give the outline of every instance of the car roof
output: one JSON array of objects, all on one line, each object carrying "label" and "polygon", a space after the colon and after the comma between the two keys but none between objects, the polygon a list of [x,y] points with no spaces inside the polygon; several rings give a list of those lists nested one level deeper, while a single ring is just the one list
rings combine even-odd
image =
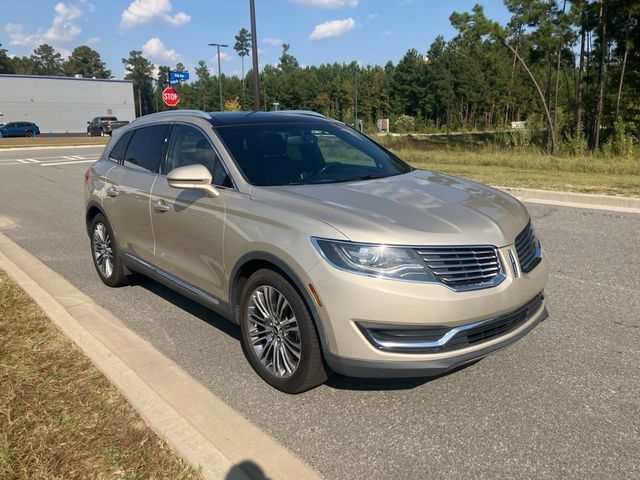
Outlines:
[{"label": "car roof", "polygon": [[154,123],[161,120],[168,121],[173,121],[181,119],[198,117],[207,120],[215,127],[221,127],[233,125],[241,125],[265,123],[282,123],[286,122],[333,121],[316,112],[296,110],[289,110],[273,112],[249,112],[245,111],[237,112],[206,112],[198,110],[188,110],[174,110],[145,115],[134,120],[131,124],[143,125]]},{"label": "car roof", "polygon": [[209,112],[211,119],[211,123],[215,126],[241,125],[263,123],[277,123],[322,120],[327,120],[324,116],[318,113],[310,111],[295,111],[281,111],[265,112],[261,111],[253,112]]}]

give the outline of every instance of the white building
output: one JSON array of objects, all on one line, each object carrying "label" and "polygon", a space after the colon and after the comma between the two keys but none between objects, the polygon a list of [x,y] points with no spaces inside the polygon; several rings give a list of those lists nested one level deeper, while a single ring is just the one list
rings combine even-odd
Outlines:
[{"label": "white building", "polygon": [[16,121],[27,121],[37,123],[43,136],[52,133],[86,133],[87,122],[97,116],[115,116],[120,120],[132,121],[135,117],[133,86],[131,81],[115,80],[0,74],[0,124]]}]

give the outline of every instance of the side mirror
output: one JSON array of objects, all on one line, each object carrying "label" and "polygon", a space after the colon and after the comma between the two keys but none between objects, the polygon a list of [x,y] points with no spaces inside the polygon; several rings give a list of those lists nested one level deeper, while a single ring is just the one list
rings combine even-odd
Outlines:
[{"label": "side mirror", "polygon": [[214,198],[219,196],[219,191],[211,184],[213,179],[209,170],[203,165],[197,164],[174,168],[167,176],[167,181],[170,187],[180,189],[192,189],[201,191],[205,195],[209,197]]}]

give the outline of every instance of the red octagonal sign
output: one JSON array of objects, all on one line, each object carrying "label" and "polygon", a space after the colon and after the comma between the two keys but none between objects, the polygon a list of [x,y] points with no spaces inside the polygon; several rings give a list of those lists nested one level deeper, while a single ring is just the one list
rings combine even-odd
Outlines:
[{"label": "red octagonal sign", "polygon": [[174,88],[169,86],[163,90],[162,94],[162,98],[165,104],[172,107],[177,105],[180,101],[180,97],[178,93]]}]

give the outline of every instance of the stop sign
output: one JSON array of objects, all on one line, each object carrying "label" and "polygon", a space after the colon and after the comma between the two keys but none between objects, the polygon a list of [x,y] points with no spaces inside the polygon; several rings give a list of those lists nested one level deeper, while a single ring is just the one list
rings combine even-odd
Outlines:
[{"label": "stop sign", "polygon": [[165,104],[172,107],[177,105],[180,100],[179,94],[173,87],[169,86],[163,90],[162,94],[162,98]]}]

